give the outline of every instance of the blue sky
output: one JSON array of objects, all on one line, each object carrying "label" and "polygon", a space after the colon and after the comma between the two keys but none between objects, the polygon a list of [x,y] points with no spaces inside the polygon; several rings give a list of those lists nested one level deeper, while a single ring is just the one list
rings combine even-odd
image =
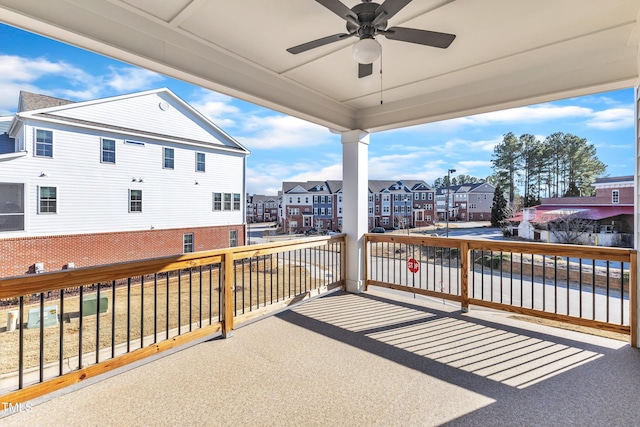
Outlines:
[{"label": "blue sky", "polygon": [[[0,116],[14,114],[17,106],[19,90],[23,90],[78,101],[101,98],[163,87],[167,87],[252,151],[248,160],[247,191],[252,194],[276,194],[283,181],[342,179],[342,149],[339,135],[332,134],[325,128],[214,92],[20,30],[0,24]],[[610,92],[467,117],[372,134],[369,149],[369,179],[422,179],[429,183],[446,174],[447,169],[454,168],[457,172],[479,177],[490,176],[493,148],[506,132],[534,134],[541,139],[555,132],[571,133],[584,138],[596,146],[598,158],[607,165],[607,174],[611,176],[634,174],[634,148],[633,89]]]}]

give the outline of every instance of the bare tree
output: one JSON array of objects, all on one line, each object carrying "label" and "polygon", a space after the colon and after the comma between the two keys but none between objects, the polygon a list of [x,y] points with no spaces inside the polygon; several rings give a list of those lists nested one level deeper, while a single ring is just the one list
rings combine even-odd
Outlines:
[{"label": "bare tree", "polygon": [[585,212],[577,212],[572,214],[560,217],[549,222],[549,229],[553,234],[559,243],[568,244],[581,244],[581,238],[584,233],[592,233],[595,228],[595,221],[587,217]]}]

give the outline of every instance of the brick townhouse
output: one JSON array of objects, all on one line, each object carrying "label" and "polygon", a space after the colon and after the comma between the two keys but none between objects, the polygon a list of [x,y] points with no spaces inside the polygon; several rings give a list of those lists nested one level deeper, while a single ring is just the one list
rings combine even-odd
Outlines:
[{"label": "brick townhouse", "polygon": [[[380,180],[369,180],[369,228],[379,226],[387,229],[417,227],[432,224],[435,217],[435,191],[423,181],[417,180],[386,181]],[[282,216],[280,224],[287,233],[303,232],[310,229],[339,231],[342,227],[342,181],[308,181],[306,182],[284,182],[282,190]]]}]

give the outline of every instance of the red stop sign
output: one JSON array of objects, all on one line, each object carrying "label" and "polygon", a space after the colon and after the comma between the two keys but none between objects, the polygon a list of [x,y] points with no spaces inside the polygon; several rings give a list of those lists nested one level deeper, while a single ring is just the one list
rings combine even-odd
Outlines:
[{"label": "red stop sign", "polygon": [[413,273],[414,273],[418,272],[419,268],[419,264],[417,260],[413,258],[410,258],[407,262],[408,269]]}]

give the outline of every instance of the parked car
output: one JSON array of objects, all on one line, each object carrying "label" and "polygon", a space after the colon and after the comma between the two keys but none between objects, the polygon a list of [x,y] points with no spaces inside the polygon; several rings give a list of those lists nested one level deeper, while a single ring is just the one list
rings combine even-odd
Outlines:
[{"label": "parked car", "polygon": [[387,231],[382,227],[375,227],[370,230],[370,233],[384,233]]},{"label": "parked car", "polygon": [[319,234],[318,230],[314,227],[315,228],[311,228],[307,230],[306,230],[304,234],[307,236],[313,235],[317,235]]}]

